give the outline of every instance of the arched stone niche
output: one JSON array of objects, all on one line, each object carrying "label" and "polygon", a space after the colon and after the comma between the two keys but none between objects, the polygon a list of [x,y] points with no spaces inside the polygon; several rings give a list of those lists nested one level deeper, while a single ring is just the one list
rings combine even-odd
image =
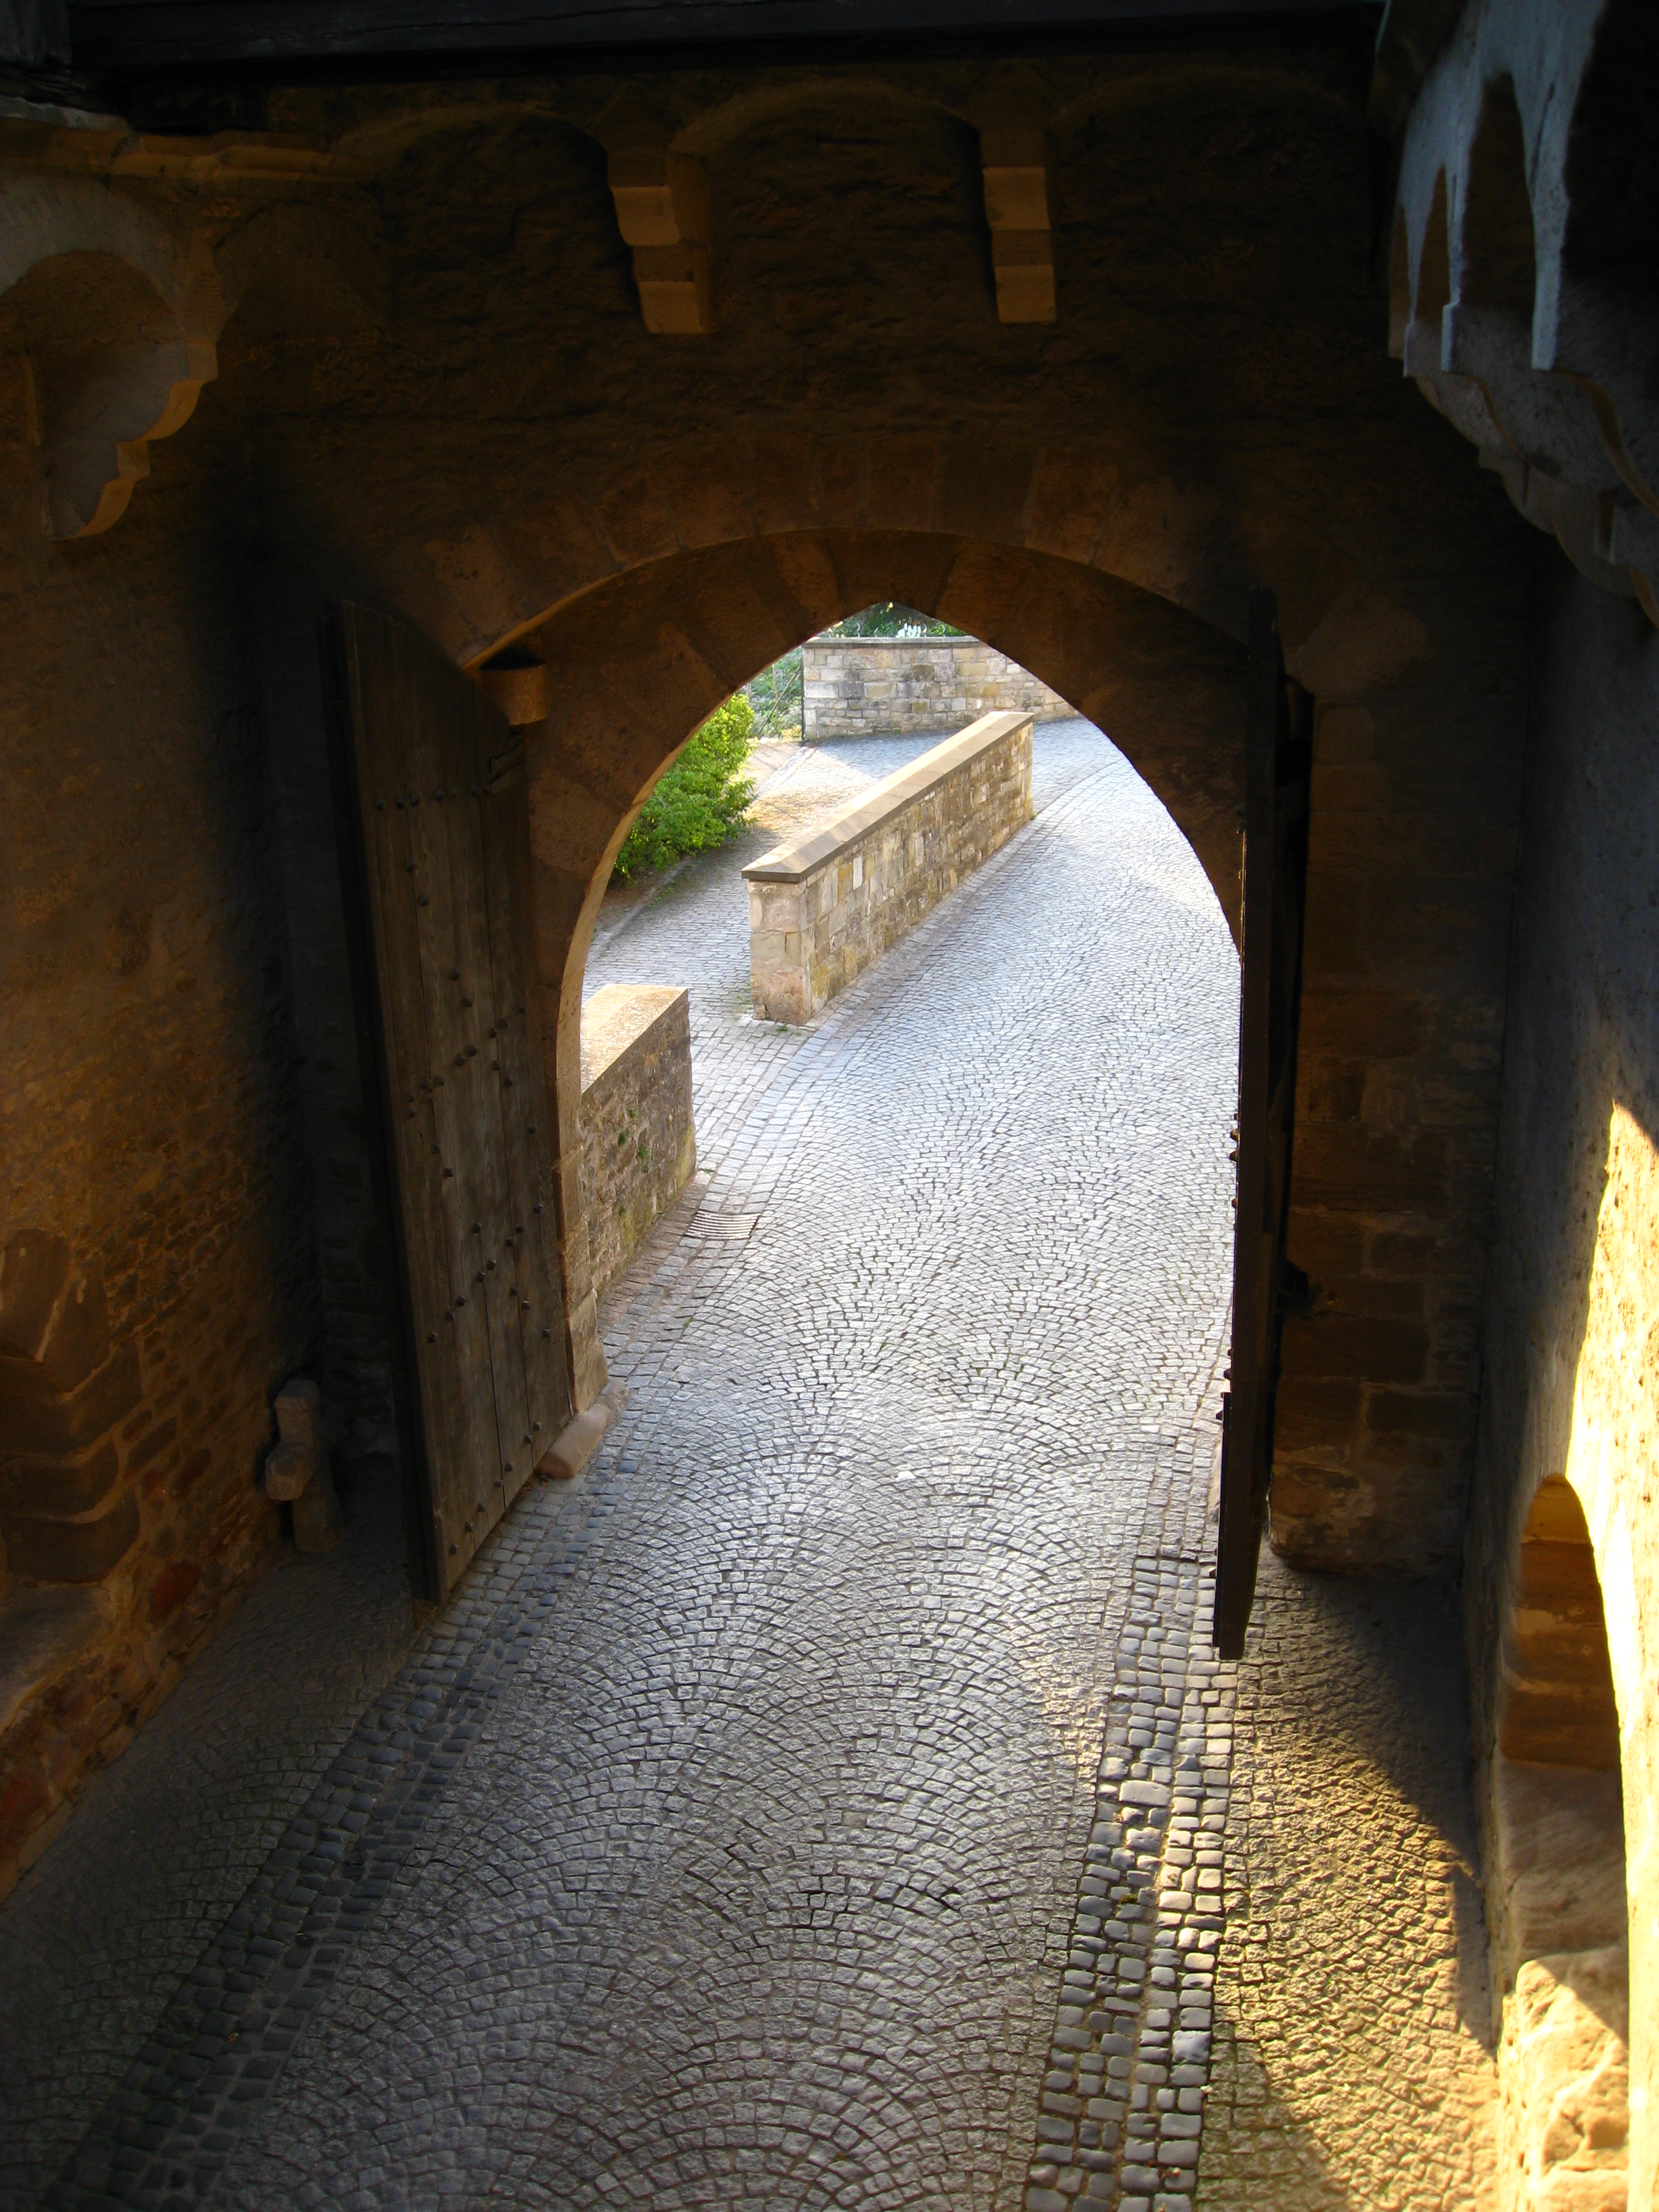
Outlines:
[{"label": "arched stone niche", "polygon": [[[1499,1984],[1511,1986],[1528,1948],[1611,1950],[1618,1938],[1610,1865],[1617,1807],[1628,1943],[1629,2204],[1653,2203],[1659,2175],[1659,1151],[1642,1119],[1621,1103],[1609,1111],[1595,1243],[1573,1336],[1534,1346],[1511,1550],[1503,1577],[1494,1746],[1487,1813],[1494,1877],[1488,1885]],[[1597,1914],[1568,1941],[1514,1883],[1522,1861],[1557,1869],[1553,1895],[1564,1910],[1575,1893],[1589,1911],[1591,1867],[1601,1867]],[[1624,2204],[1608,2180],[1599,2195],[1563,2195],[1565,2206]],[[1583,1869],[1570,1880],[1563,1869],[1570,1857]]]},{"label": "arched stone niche", "polygon": [[1502,1717],[1492,1780],[1498,1863],[1492,1890],[1501,1992],[1499,2163],[1501,2212],[1622,2212],[1628,2195],[1630,1964],[1619,1727],[1601,1596],[1589,1530],[1577,1493],[1562,1476],[1549,1476],[1536,1492],[1520,1547],[1514,1602],[1504,1638]]}]

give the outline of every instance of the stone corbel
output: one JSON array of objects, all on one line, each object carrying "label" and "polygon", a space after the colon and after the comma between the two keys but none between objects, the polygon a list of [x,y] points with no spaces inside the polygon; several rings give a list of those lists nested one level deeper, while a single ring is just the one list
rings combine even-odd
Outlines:
[{"label": "stone corbel", "polygon": [[1540,337],[1536,357],[1557,380],[1578,386],[1594,413],[1605,450],[1633,499],[1659,513],[1659,308],[1652,297],[1601,276],[1577,277],[1557,271],[1552,288],[1553,312]]},{"label": "stone corbel", "polygon": [[53,537],[63,539],[94,536],[108,529],[125,512],[136,483],[149,472],[149,442],[173,434],[191,415],[204,385],[216,374],[216,350],[210,340],[182,338],[111,345],[37,379],[37,401],[47,461],[49,520]]},{"label": "stone corbel", "polygon": [[1479,450],[1481,464],[1498,475],[1517,511],[1536,527],[1551,532],[1579,572],[1605,591],[1637,599],[1650,619],[1659,625],[1659,514],[1623,442],[1612,401],[1591,380],[1534,365],[1531,330],[1522,314],[1505,307],[1459,301],[1447,305],[1437,321],[1416,319],[1406,324],[1399,349],[1404,368],[1434,406]]},{"label": "stone corbel", "polygon": [[622,234],[631,250],[643,321],[648,331],[666,335],[705,335],[713,329],[712,273],[707,179],[700,161],[656,145],[633,145],[609,152],[608,179]]},{"label": "stone corbel", "polygon": [[[1390,346],[1428,398],[1474,444],[1528,520],[1553,535],[1581,573],[1610,592],[1634,597],[1659,624],[1659,303],[1640,257],[1575,267],[1574,254],[1596,253],[1597,208],[1630,199],[1644,157],[1639,101],[1631,105],[1617,39],[1606,43],[1613,10],[1598,0],[1576,0],[1553,11],[1549,66],[1540,67],[1534,18],[1497,0],[1474,0],[1454,40],[1448,12],[1424,57],[1403,126],[1390,291]],[[1593,161],[1575,161],[1575,149],[1592,147]]]},{"label": "stone corbel", "polygon": [[[148,444],[176,431],[189,418],[203,386],[216,374],[216,340],[228,309],[207,240],[182,233],[118,192],[86,183],[33,180],[14,193],[0,236],[0,296],[29,279],[31,289],[19,335],[28,372],[32,434],[45,455],[48,526],[58,539],[93,535],[107,529],[125,510],[135,483],[148,472]],[[84,267],[88,254],[120,267],[105,297],[89,301],[84,285],[54,290],[53,268]]]},{"label": "stone corbel", "polygon": [[992,255],[999,319],[1005,324],[1054,323],[1057,313],[1054,264],[1045,134],[1039,127],[988,128],[981,131],[981,147],[985,208],[992,240]]},{"label": "stone corbel", "polygon": [[1455,303],[1443,310],[1440,368],[1448,374],[1470,379],[1481,386],[1494,420],[1512,449],[1528,457],[1532,464],[1589,489],[1613,489],[1620,481],[1587,394],[1577,384],[1534,368],[1530,326],[1521,314],[1508,308]]},{"label": "stone corbel", "polygon": [[551,674],[548,667],[523,648],[510,648],[478,669],[477,678],[483,690],[515,731],[520,731],[545,720],[551,711]]},{"label": "stone corbel", "polygon": [[1632,564],[1612,558],[1615,494],[1583,488],[1531,465],[1525,459],[1481,453],[1480,463],[1498,475],[1517,511],[1534,526],[1551,532],[1576,568],[1599,587],[1620,596],[1637,596],[1650,612],[1651,585]]}]

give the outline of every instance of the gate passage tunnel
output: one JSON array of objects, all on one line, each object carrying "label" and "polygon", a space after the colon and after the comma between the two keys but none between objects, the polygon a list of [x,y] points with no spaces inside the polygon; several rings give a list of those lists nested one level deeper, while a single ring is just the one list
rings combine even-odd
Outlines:
[{"label": "gate passage tunnel", "polygon": [[[1571,0],[1540,35],[1513,1],[1103,8],[678,6],[344,16],[326,0],[55,0],[0,24],[0,721],[7,781],[0,1036],[0,2202],[339,2200],[597,2203],[612,2186],[660,2202],[1265,2204],[1645,2205],[1656,2179],[1652,1292],[1658,453],[1648,379],[1654,15],[1632,0]],[[611,936],[605,891],[629,826],[690,733],[782,653],[882,602],[908,605],[1005,653],[1082,719],[1036,749],[1035,817],[802,1026],[686,1017],[699,1072],[696,1175],[629,1258],[583,1168],[582,994],[648,945],[689,962],[714,879],[700,860]],[[1601,1700],[1567,1746],[1538,1717]]]}]

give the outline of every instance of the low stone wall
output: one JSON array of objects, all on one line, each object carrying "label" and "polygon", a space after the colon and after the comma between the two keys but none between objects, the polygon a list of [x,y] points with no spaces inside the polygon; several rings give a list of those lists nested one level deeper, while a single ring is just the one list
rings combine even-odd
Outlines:
[{"label": "low stone wall", "polygon": [[767,854],[742,872],[750,886],[752,1000],[757,1018],[785,1022],[805,1021],[908,930],[1031,817],[1032,716],[1000,713],[981,717],[833,815],[820,829]]},{"label": "low stone wall", "polygon": [[994,711],[1011,711],[1044,720],[1070,717],[1077,710],[1016,662],[976,639],[891,640],[820,637],[807,641],[803,649],[803,737],[809,741],[852,736],[925,734],[951,729]]},{"label": "low stone wall", "polygon": [[684,988],[610,985],[597,992],[582,1008],[580,1188],[588,1227],[595,1294],[601,1294],[654,1221],[684,1187],[696,1169],[688,993]]}]

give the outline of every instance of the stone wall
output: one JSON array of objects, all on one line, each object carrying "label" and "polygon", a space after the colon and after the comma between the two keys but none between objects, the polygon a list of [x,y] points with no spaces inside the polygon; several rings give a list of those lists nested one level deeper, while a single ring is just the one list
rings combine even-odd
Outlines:
[{"label": "stone wall", "polygon": [[250,570],[224,532],[213,478],[234,479],[240,432],[223,416],[194,449],[173,448],[124,530],[43,556],[17,467],[0,488],[5,565],[7,683],[0,690],[0,738],[6,765],[5,953],[0,977],[0,1893],[64,1820],[79,1789],[155,1708],[277,1540],[279,1512],[257,1486],[276,1387],[316,1353],[319,1322],[311,1190],[295,1106],[291,996],[264,716],[247,617]]},{"label": "stone wall", "polygon": [[994,647],[975,638],[908,640],[819,637],[803,646],[803,737],[808,741],[848,737],[924,734],[954,729],[993,711],[1018,711],[1042,720],[1068,717],[1077,711],[1042,681]]},{"label": "stone wall", "polygon": [[598,990],[583,1006],[580,1177],[596,1296],[601,1294],[659,1214],[671,1206],[696,1170],[688,993],[684,988],[612,984]]},{"label": "stone wall", "polygon": [[[544,1025],[557,1113],[562,1254],[577,1402],[603,1384],[579,1181],[580,1002],[586,937],[625,819],[696,723],[762,665],[875,599],[899,599],[995,646],[1109,732],[1192,839],[1225,910],[1237,916],[1239,623],[1252,580],[1277,585],[1288,660],[1322,708],[1291,1253],[1320,1287],[1288,1345],[1274,1535],[1299,1562],[1451,1571],[1467,1494],[1507,930],[1511,755],[1524,724],[1525,532],[1491,477],[1451,465],[1458,440],[1380,353],[1376,271],[1352,243],[1374,224],[1371,147],[1346,62],[1273,45],[1252,60],[1242,121],[1212,58],[1079,59],[1054,112],[1112,112],[1111,143],[1070,129],[1057,178],[1074,247],[1049,337],[1001,325],[983,252],[984,195],[962,168],[964,118],[1030,91],[1018,65],[898,64],[815,88],[852,130],[802,132],[787,105],[807,83],[785,70],[757,109],[731,76],[667,73],[641,91],[665,131],[702,149],[720,237],[715,322],[698,337],[651,327],[592,149],[616,125],[615,89],[598,78],[514,76],[464,126],[435,90],[375,93],[373,128],[333,92],[283,89],[280,131],[153,145],[0,119],[40,197],[32,218],[76,313],[87,260],[62,252],[69,213],[173,227],[192,313],[213,268],[234,301],[198,413],[158,445],[116,533],[132,532],[194,455],[213,450],[228,539],[248,544],[295,969],[295,1069],[316,1188],[327,1325],[319,1374],[339,1400],[386,1369],[386,1237],[375,1215],[340,928],[314,636],[319,604],[345,594],[400,614],[471,668],[502,647],[544,664],[553,710],[526,746]],[[39,521],[8,550],[20,576],[100,557],[94,542],[43,547]],[[1269,252],[1192,258],[1170,240],[1230,236],[1241,206]],[[152,576],[158,605],[194,589],[179,540]],[[4,466],[39,477],[44,463],[21,404]],[[1126,228],[1125,174],[1159,180]],[[1240,349],[1266,347],[1247,392],[1233,373]],[[255,531],[240,453],[262,489]]]},{"label": "stone wall", "polygon": [[[1582,1514],[1600,1584],[1616,1721],[1629,1896],[1632,2204],[1652,2203],[1659,2175],[1659,2132],[1645,2119],[1659,2105],[1659,971],[1653,957],[1659,868],[1659,636],[1632,602],[1608,597],[1552,553],[1541,599],[1503,1085],[1494,1251],[1486,1311],[1480,1429],[1470,1518],[1468,1598],[1476,1736],[1486,1789],[1487,1866],[1500,1869],[1507,1857],[1501,1745],[1512,1728],[1517,1688],[1538,1670],[1516,1660],[1516,1621],[1538,1616],[1523,1564],[1528,1525],[1553,1478],[1565,1478]],[[1495,1979],[1524,2003],[1512,1946]],[[1556,1805],[1553,1825],[1565,1834],[1568,1807]],[[1572,1736],[1587,1735],[1575,1708]]]},{"label": "stone wall", "polygon": [[1031,817],[1031,717],[1005,712],[982,717],[842,810],[816,831],[763,856],[743,870],[750,886],[751,989],[757,1018],[804,1022],[898,939]]},{"label": "stone wall", "polygon": [[[1287,1340],[1274,1533],[1300,1562],[1450,1571],[1464,1522],[1502,1019],[1532,533],[1381,352],[1374,146],[1354,52],[1271,39],[1261,45],[1079,55],[1034,78],[1026,58],[863,58],[848,70],[665,70],[626,89],[600,73],[514,70],[476,104],[433,79],[276,82],[196,136],[13,114],[0,119],[10,192],[0,313],[0,556],[7,735],[4,1230],[62,1238],[106,1279],[112,1353],[137,1342],[159,1488],[98,1601],[137,1623],[201,1566],[191,1595],[143,1635],[183,1639],[212,1594],[201,1547],[219,1504],[275,1528],[251,1475],[270,1387],[297,1366],[367,1420],[384,1408],[394,1298],[372,1163],[380,1105],[359,1066],[340,906],[316,617],[342,596],[394,612],[471,669],[503,647],[544,664],[550,708],[525,746],[542,1025],[556,1111],[560,1238],[578,1403],[603,1384],[580,1173],[580,990],[592,921],[628,820],[689,732],[758,668],[874,599],[900,599],[995,646],[1109,732],[1172,811],[1236,921],[1242,614],[1253,581],[1278,586],[1288,662],[1321,703],[1291,1248],[1317,1295]],[[1052,331],[1006,325],[971,150],[982,125],[1032,102],[1052,129],[1067,243]],[[643,186],[615,193],[599,148],[635,173],[644,112],[675,160],[698,163],[715,216],[708,326],[665,336],[623,235]],[[96,463],[131,501],[106,535],[71,538],[63,502]],[[50,1757],[70,1773],[102,1692],[64,1717]],[[137,410],[100,459],[104,379]],[[176,394],[206,372],[193,415]]]}]

